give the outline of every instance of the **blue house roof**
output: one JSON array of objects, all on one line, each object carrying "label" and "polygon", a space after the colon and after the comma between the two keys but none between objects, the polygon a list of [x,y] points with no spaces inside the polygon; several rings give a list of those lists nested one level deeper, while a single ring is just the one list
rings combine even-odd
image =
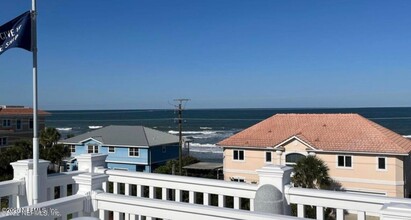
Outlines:
[{"label": "blue house roof", "polygon": [[103,144],[108,146],[112,145],[114,146],[118,145],[129,146],[146,146],[148,147],[169,144],[176,143],[180,142],[177,136],[142,126],[123,126],[111,125],[106,127],[96,130],[91,131],[77,136],[60,141],[60,143],[67,144],[78,144],[90,139],[91,138]]}]

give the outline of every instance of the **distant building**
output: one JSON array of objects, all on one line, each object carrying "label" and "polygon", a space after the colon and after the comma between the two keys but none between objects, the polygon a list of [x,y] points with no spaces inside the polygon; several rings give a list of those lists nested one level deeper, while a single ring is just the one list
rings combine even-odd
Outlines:
[{"label": "distant building", "polygon": [[[22,139],[27,139],[31,140],[33,137],[33,109],[21,106],[12,106],[0,105],[0,148],[12,146],[15,141]],[[45,127],[45,117],[51,114],[50,113],[40,110],[38,112],[39,131]]]},{"label": "distant building", "polygon": [[106,161],[108,169],[135,171],[151,172],[159,166],[165,164],[166,161],[173,159],[178,158],[179,146],[179,141],[178,137],[164,132],[141,126],[117,126],[113,125],[85,133],[59,142],[70,146],[72,158],[77,155],[91,153],[97,153],[108,154]]},{"label": "distant building", "polygon": [[342,184],[343,189],[351,192],[400,197],[410,197],[411,189],[411,141],[394,132],[375,123],[357,114],[277,114],[222,141],[218,144],[224,148],[224,176],[226,180],[252,183],[258,181],[256,170],[268,164],[294,165],[297,160],[308,155],[313,155],[323,160],[328,165],[330,177]]}]

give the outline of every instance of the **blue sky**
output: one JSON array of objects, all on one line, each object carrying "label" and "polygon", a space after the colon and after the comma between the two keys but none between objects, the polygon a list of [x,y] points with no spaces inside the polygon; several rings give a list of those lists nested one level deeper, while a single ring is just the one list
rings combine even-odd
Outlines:
[{"label": "blue sky", "polygon": [[[186,0],[123,0],[119,1],[105,0],[56,0],[50,1],[38,0],[39,90],[39,107],[45,109],[116,109],[171,108],[170,102],[176,98],[191,98],[187,108],[259,108],[411,106],[411,0],[385,1],[342,0],[338,1],[278,0]],[[0,103],[31,106],[32,92],[31,53],[20,49],[11,49],[0,56]],[[0,24],[7,22],[31,7],[31,0],[3,1],[0,11]]]}]

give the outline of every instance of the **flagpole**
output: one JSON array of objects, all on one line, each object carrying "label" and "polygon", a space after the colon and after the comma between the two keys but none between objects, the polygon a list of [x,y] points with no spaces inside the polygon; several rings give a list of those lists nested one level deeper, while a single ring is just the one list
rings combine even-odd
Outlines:
[{"label": "flagpole", "polygon": [[32,30],[31,31],[32,46],[33,60],[33,204],[37,204],[39,196],[39,176],[38,172],[39,158],[39,152],[38,129],[38,108],[37,103],[38,99],[37,88],[37,35],[36,18],[37,14],[36,7],[36,0],[32,0],[32,13],[31,15],[32,19],[31,26]]}]

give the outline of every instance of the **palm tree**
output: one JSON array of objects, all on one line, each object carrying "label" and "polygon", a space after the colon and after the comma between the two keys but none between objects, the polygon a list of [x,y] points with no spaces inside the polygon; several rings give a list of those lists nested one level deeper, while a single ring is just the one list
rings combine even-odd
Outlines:
[{"label": "palm tree", "polygon": [[305,188],[327,189],[331,186],[332,180],[328,174],[329,169],[325,163],[320,159],[316,157],[312,156],[308,156],[299,160],[294,167],[294,175],[291,180],[294,186]]},{"label": "palm tree", "polygon": [[57,129],[48,127],[40,131],[40,142],[43,146],[44,148],[48,148],[53,146],[56,145],[61,136]]},{"label": "palm tree", "polygon": [[[338,186],[337,182],[334,181],[330,178],[328,173],[329,169],[325,163],[320,159],[314,156],[307,156],[299,160],[294,167],[294,174],[291,179],[294,186],[299,187],[305,188],[324,189],[331,189],[335,186]],[[305,206],[305,210],[306,218],[316,218],[316,210],[314,206]],[[326,208],[324,215],[327,216],[327,219],[335,219],[335,217],[332,209]],[[296,205],[292,205],[292,212],[295,216],[297,213],[297,209]]]}]

